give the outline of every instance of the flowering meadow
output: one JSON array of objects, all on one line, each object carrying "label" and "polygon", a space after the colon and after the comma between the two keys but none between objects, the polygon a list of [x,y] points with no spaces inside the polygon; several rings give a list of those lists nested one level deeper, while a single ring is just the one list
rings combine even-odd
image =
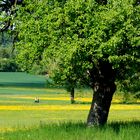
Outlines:
[{"label": "flowering meadow", "polygon": [[[98,139],[102,140],[106,139],[108,140],[112,140],[112,136],[116,140],[121,140],[126,139],[130,140],[133,138],[136,140],[140,139],[139,133],[135,133],[140,130],[140,109],[139,100],[135,100],[135,102],[128,104],[123,104],[123,95],[116,93],[113,98],[108,119],[107,125],[102,128],[88,128],[86,125],[86,121],[87,117],[90,107],[92,96],[92,90],[88,89],[76,89],[75,96],[75,104],[71,104],[70,99],[69,93],[65,89],[59,88],[53,88],[31,87],[5,86],[1,86],[0,89],[0,140],[32,140],[36,139],[41,140],[54,140],[58,139],[65,140],[65,139],[72,140],[83,140]],[[39,98],[40,103],[35,103],[34,101],[36,97]]]}]

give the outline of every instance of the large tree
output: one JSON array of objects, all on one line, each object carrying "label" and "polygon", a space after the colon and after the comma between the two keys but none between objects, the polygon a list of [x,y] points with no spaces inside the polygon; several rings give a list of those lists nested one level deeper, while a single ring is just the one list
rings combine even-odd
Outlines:
[{"label": "large tree", "polygon": [[73,81],[70,83],[78,83],[90,86],[93,90],[93,98],[87,121],[88,125],[102,125],[106,123],[112,98],[116,88],[115,81],[122,81],[140,71],[140,19],[140,10],[139,1],[133,0],[107,0],[109,1],[101,0],[62,0],[53,1],[53,0],[32,1],[28,0],[26,3],[26,8],[22,8],[19,14],[19,24],[18,28],[20,31],[19,36],[19,40],[17,47],[18,54],[17,59],[23,68],[30,69],[34,63],[38,63],[42,62],[42,64],[46,65],[46,69],[51,77],[52,76],[55,81],[60,82]]}]

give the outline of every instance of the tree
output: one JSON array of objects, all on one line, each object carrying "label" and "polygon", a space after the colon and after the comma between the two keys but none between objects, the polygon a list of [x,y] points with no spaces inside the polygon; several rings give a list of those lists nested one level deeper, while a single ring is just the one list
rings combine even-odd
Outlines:
[{"label": "tree", "polygon": [[18,69],[17,65],[14,60],[14,55],[15,55],[13,51],[14,50],[13,46],[16,39],[16,34],[17,34],[14,29],[15,29],[15,25],[13,21],[15,16],[18,9],[17,10],[17,5],[21,5],[23,0],[0,0],[0,37],[1,42],[0,45],[0,71],[5,72],[5,71],[9,72],[13,71],[17,71]]},{"label": "tree", "polygon": [[[112,97],[116,89],[115,80],[121,80],[126,79],[132,75],[135,71],[139,71],[138,67],[139,61],[139,40],[139,33],[137,32],[139,27],[138,21],[139,17],[138,15],[138,11],[139,6],[133,6],[133,3],[131,3],[131,7],[128,2],[122,1],[123,2],[116,1],[118,2],[113,1],[107,5],[99,5],[90,1],[88,3],[81,1],[69,1],[65,7],[65,17],[66,17],[64,25],[66,26],[65,30],[65,34],[58,38],[56,46],[58,54],[55,50],[55,56],[51,59],[56,62],[59,67],[56,71],[56,76],[59,72],[60,74],[59,70],[63,71],[64,80],[66,80],[69,74],[74,80],[78,79],[82,82],[86,82],[94,91],[94,96],[92,102],[91,108],[89,113],[87,122],[90,125],[106,124],[107,119]],[[47,55],[46,60],[48,59],[49,53],[56,49],[53,48],[55,47],[51,47],[46,50]],[[59,30],[55,30],[54,33],[58,31]]]},{"label": "tree", "polygon": [[1,10],[0,19],[1,19],[0,24],[0,31],[3,32],[9,29],[10,27],[12,30],[13,26],[12,21],[14,16],[16,13],[16,5],[22,4],[23,0],[1,0],[0,3],[0,12]]},{"label": "tree", "polygon": [[17,5],[21,5],[23,1],[24,0],[0,0],[0,24],[1,40],[1,45],[4,46],[11,46],[13,47],[12,50],[12,54],[14,50],[14,42],[16,41],[17,36],[17,32],[15,32],[15,23],[13,21],[14,17],[15,18],[17,10],[18,10]]},{"label": "tree", "polygon": [[140,26],[139,22],[140,18],[140,7],[136,0],[117,0],[99,1],[89,0],[85,1],[83,0],[51,1],[43,1],[30,1],[26,2],[27,7],[21,10],[19,16],[20,23],[19,28],[20,31],[19,36],[19,41],[17,45],[18,56],[17,57],[20,64],[27,69],[30,69],[34,63],[43,63],[46,67],[50,76],[52,76],[55,81],[60,82],[66,82],[68,78],[77,83],[89,85],[93,89],[94,93],[92,102],[87,121],[88,125],[103,125],[106,123],[113,95],[116,89],[115,82],[126,80],[139,71],[140,57],[139,58],[140,50]]},{"label": "tree", "polygon": [[[17,46],[16,50],[18,51],[17,60],[18,63],[22,70],[23,71],[31,71],[34,66],[42,65],[40,63],[40,62],[42,59],[42,54],[44,50],[45,47],[47,47],[49,42],[47,17],[48,17],[49,8],[51,9],[51,2],[53,3],[53,1],[48,1],[42,0],[43,1],[35,0],[37,1],[26,0],[28,1],[24,1],[24,3],[25,7],[20,7],[17,16],[16,21],[18,21],[17,24],[17,30],[19,31],[18,38],[19,42],[17,42]],[[46,7],[48,3],[50,3],[50,7]],[[19,26],[18,28],[18,24],[19,22]],[[29,49],[30,47],[30,51]]]}]

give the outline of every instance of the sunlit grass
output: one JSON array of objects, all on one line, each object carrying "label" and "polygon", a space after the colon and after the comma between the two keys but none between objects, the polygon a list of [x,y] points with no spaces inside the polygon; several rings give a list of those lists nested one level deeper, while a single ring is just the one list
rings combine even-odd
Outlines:
[{"label": "sunlit grass", "polygon": [[[32,106],[28,105],[0,105],[0,110],[18,110],[22,111],[23,110],[37,110],[35,111],[43,110],[48,111],[46,110],[51,111],[59,111],[63,110],[67,111],[74,110],[89,110],[90,106],[91,105],[81,105],[77,104],[79,105],[71,104],[73,105],[69,104],[71,105],[30,105]],[[133,104],[126,105],[120,104],[115,104],[111,105],[111,110],[140,110],[140,105],[136,104],[135,105]]]},{"label": "sunlit grass", "polygon": [[27,105],[14,105],[16,106],[12,105],[8,106],[9,105],[5,106],[6,105],[2,106],[1,104],[0,109],[1,110],[22,110],[20,111],[25,110],[46,110],[46,111],[48,110],[53,111],[57,111],[57,110],[59,111],[64,110],[68,111],[69,110],[89,110],[89,105],[64,105],[66,106],[62,105],[35,105],[31,106]]},{"label": "sunlit grass", "polygon": [[[35,100],[33,99],[37,96],[39,97],[41,101],[68,101],[70,100],[69,95],[70,94],[65,91],[67,90],[61,89],[56,89],[46,88],[48,89],[42,88],[29,88],[17,87],[0,87],[0,104],[5,100],[9,101],[18,100],[22,102],[25,98],[26,102],[28,100]],[[76,103],[90,104],[92,100],[92,90],[86,89],[88,90],[83,90],[77,89],[75,95],[75,99]],[[114,97],[112,101],[113,104],[116,104],[123,103],[123,96],[114,95]],[[136,99],[134,99],[136,100],[132,102],[134,103],[140,103],[140,100]]]},{"label": "sunlit grass", "polygon": [[[87,118],[92,98],[92,91],[88,89],[76,89],[75,99],[76,103],[71,105],[69,94],[64,89],[38,88],[8,87],[0,87],[0,132],[6,133],[3,135],[3,139],[7,140],[8,139],[25,140],[37,138],[41,140],[45,140],[44,137],[49,135],[42,134],[49,130],[52,124],[60,124],[70,122],[72,122],[73,125],[79,121],[85,123]],[[137,120],[140,121],[140,108],[139,104],[118,104],[122,102],[122,97],[118,96],[114,96],[109,115],[108,123],[116,121],[121,122]],[[42,138],[36,136],[36,129],[39,127],[41,134],[44,135]],[[40,103],[38,104],[34,103],[34,97],[39,97]],[[43,130],[40,127],[40,123],[47,124]],[[26,138],[22,136],[27,134],[29,132],[32,137]],[[79,132],[76,133],[79,135],[82,133],[80,128]],[[82,140],[82,137],[75,137],[79,140]],[[70,135],[63,137],[69,139]],[[88,135],[92,132],[84,132]],[[83,137],[83,140],[88,139],[87,137]],[[51,140],[53,140],[53,136],[50,136]],[[63,139],[61,136],[57,138]],[[46,127],[50,127],[47,130]],[[57,127],[59,133],[59,127]],[[55,132],[56,130],[51,129]],[[66,133],[62,131],[64,134]],[[67,123],[66,126],[67,128]],[[61,129],[61,124],[60,127]]]},{"label": "sunlit grass", "polygon": [[138,131],[140,127],[140,123],[139,121],[129,122],[125,121],[127,122],[117,122],[107,123],[109,124],[103,127],[93,127],[91,128],[87,127],[85,123],[79,122],[73,123],[75,122],[70,122],[64,123],[66,122],[55,124],[51,124],[47,125],[43,123],[41,123],[37,126],[31,127],[29,128],[19,129],[15,131],[4,131],[0,133],[1,140],[35,140],[33,139],[42,140],[87,140],[113,140],[130,140],[135,139],[133,140],[138,140],[140,139],[140,135],[138,132]]}]

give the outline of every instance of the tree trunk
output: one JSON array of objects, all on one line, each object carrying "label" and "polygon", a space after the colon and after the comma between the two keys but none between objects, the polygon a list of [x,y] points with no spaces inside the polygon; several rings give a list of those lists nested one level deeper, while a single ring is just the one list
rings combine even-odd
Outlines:
[{"label": "tree trunk", "polygon": [[115,86],[114,82],[112,85],[100,85],[99,82],[97,86],[97,83],[94,90],[94,93],[91,106],[87,121],[88,125],[104,125],[107,121],[109,111],[113,95],[115,91],[116,86]]},{"label": "tree trunk", "polygon": [[95,70],[91,76],[93,76],[94,74],[94,82],[93,89],[94,93],[91,106],[87,120],[87,124],[90,126],[91,125],[104,125],[107,121],[109,111],[113,95],[116,89],[115,80],[114,70],[112,69],[112,65],[108,62],[110,61],[101,61],[103,60],[99,61],[98,69],[96,69],[97,73],[95,74]]},{"label": "tree trunk", "polygon": [[73,104],[75,102],[74,99],[74,88],[71,88],[70,95],[71,104]]}]

